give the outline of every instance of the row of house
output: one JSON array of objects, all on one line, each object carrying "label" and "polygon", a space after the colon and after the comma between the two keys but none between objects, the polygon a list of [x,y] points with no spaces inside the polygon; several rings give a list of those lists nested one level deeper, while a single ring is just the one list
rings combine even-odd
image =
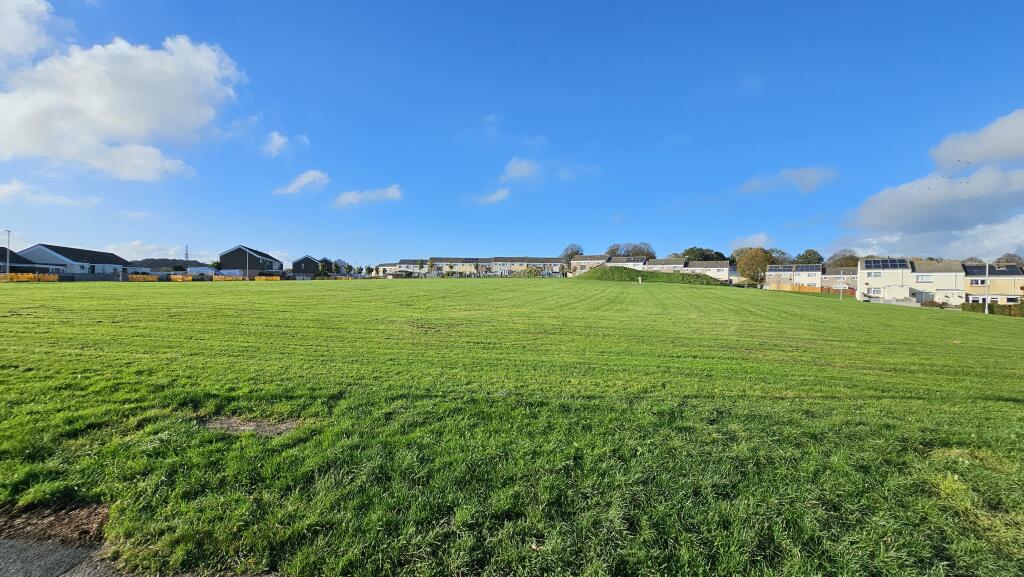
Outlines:
[{"label": "row of house", "polygon": [[79,278],[112,279],[120,279],[125,275],[140,272],[150,272],[146,267],[137,267],[125,259],[113,253],[48,244],[36,244],[21,251],[8,253],[6,248],[0,249],[0,265],[5,266],[9,261],[11,273],[28,273],[73,275]]},{"label": "row of house", "polygon": [[387,278],[431,276],[471,276],[504,277],[526,271],[533,270],[545,276],[563,276],[563,264],[558,257],[525,257],[497,256],[486,258],[464,257],[432,257],[425,259],[403,259],[393,263],[383,263],[375,266],[372,276]]},{"label": "row of house", "polygon": [[731,269],[729,261],[692,261],[677,258],[655,259],[636,257],[597,255],[576,255],[572,259],[567,269],[559,257],[519,257],[499,256],[486,258],[466,257],[432,257],[425,259],[403,259],[396,262],[379,264],[375,267],[373,276],[389,278],[426,276],[508,276],[521,272],[532,270],[544,276],[574,276],[600,266],[621,267],[650,271],[704,274],[728,283],[735,277],[735,270]]},{"label": "row of house", "polygon": [[967,263],[957,260],[940,260],[905,258],[879,258],[869,257],[860,259],[857,267],[830,267],[822,265],[772,265],[767,268],[764,287],[770,290],[793,290],[801,287],[849,290],[863,301],[909,304],[935,303],[956,306],[963,303],[1020,304],[1024,298],[1024,267],[1014,263]]}]

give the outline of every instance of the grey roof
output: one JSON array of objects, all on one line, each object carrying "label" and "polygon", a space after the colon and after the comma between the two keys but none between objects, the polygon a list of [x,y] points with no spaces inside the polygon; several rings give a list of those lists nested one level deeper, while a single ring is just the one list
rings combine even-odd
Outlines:
[{"label": "grey roof", "polygon": [[252,248],[244,245],[239,245],[221,253],[221,256],[238,248],[240,248],[258,257],[268,259],[277,262],[281,262],[280,260],[267,253]]},{"label": "grey roof", "polygon": [[988,266],[987,272],[985,264],[963,264],[967,276],[973,277],[996,276],[1024,276],[1024,268],[1019,265],[1010,263],[995,263]]},{"label": "grey roof", "polygon": [[858,271],[857,267],[825,267],[823,274],[826,276],[852,276],[857,275]]},{"label": "grey roof", "polygon": [[561,262],[559,258],[555,257],[520,257],[498,256],[487,259],[493,262],[542,263],[556,263]]},{"label": "grey roof", "polygon": [[475,263],[479,262],[479,258],[463,257],[431,257],[429,260],[434,262],[435,264],[442,263]]},{"label": "grey roof", "polygon": [[613,257],[608,261],[611,263],[643,263],[647,261],[646,257],[615,256],[617,257]]},{"label": "grey roof", "polygon": [[376,265],[376,267],[394,267],[398,266],[398,263],[383,263]]},{"label": "grey roof", "polygon": [[653,265],[680,265],[685,266],[687,262],[686,259],[680,258],[663,258],[659,259],[649,259],[646,264]]},{"label": "grey roof", "polygon": [[[25,257],[14,251],[11,251],[9,261],[11,265],[30,265],[37,264],[41,265],[64,266],[54,263],[39,263]],[[0,247],[0,266],[5,265],[7,261],[7,247]]]},{"label": "grey roof", "polygon": [[421,262],[425,265],[427,263],[427,259],[400,259],[397,264],[402,265],[414,265],[418,266]]},{"label": "grey roof", "polygon": [[108,252],[90,250],[46,244],[39,244],[73,262],[92,264],[113,264],[125,266],[132,266],[130,262],[115,254]]},{"label": "grey roof", "polygon": [[686,264],[688,268],[728,268],[730,264],[728,260],[723,260],[721,261],[690,261]]},{"label": "grey roof", "polygon": [[964,273],[963,263],[958,260],[930,261],[926,260],[915,260],[911,262],[913,272],[922,273]]},{"label": "grey roof", "polygon": [[576,255],[571,258],[572,262],[583,261],[597,261],[606,262],[610,258],[606,255]]},{"label": "grey roof", "polygon": [[319,262],[317,258],[307,255],[304,256],[299,258],[293,261],[293,265],[302,261],[306,260],[310,260],[314,262]]}]

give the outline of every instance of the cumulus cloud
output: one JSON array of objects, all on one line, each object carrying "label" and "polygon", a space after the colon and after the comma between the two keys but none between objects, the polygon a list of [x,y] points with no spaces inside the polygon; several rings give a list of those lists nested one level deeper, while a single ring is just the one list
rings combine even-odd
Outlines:
[{"label": "cumulus cloud", "polygon": [[233,86],[244,79],[233,61],[218,47],[192,41],[184,36],[168,37],[159,49],[133,44],[117,37],[109,44],[85,48],[72,46],[66,54],[52,56],[10,74],[0,97],[0,160],[31,156],[86,166],[123,180],[152,181],[169,174],[191,172],[183,161],[167,157],[155,144],[165,139],[189,139],[214,119],[219,105],[234,98]]},{"label": "cumulus cloud", "polygon": [[295,194],[308,187],[322,187],[330,182],[328,175],[322,171],[316,170],[309,170],[299,175],[291,181],[288,185],[275,189],[273,193],[285,195]]},{"label": "cumulus cloud", "polygon": [[398,184],[389,186],[390,187],[361,191],[348,191],[341,194],[334,200],[334,206],[341,208],[368,203],[375,203],[385,201],[395,201],[403,199],[403,192]]},{"label": "cumulus cloud", "polygon": [[951,134],[931,149],[930,153],[937,166],[944,171],[953,171],[975,165],[989,163],[1017,162],[1024,159],[1024,109],[1019,109],[1006,116],[999,118],[976,132],[966,132]]},{"label": "cumulus cloud", "polygon": [[804,167],[783,169],[771,175],[757,176],[750,179],[742,185],[741,190],[748,193],[786,189],[795,187],[805,194],[813,192],[822,186],[835,180],[838,176],[838,170],[828,167]]},{"label": "cumulus cloud", "polygon": [[510,194],[510,190],[507,188],[501,188],[492,193],[482,196],[477,198],[477,202],[480,204],[488,205],[500,202],[508,198]]},{"label": "cumulus cloud", "polygon": [[45,30],[45,24],[51,19],[52,8],[49,3],[42,0],[0,0],[0,65],[6,60],[14,58],[25,58],[34,54],[49,43],[49,37]]},{"label": "cumulus cloud", "polygon": [[89,208],[97,206],[101,201],[100,197],[93,196],[78,198],[48,193],[39,190],[16,179],[12,179],[9,183],[0,185],[0,202],[9,202],[20,201],[31,204],[46,205],[77,208]]},{"label": "cumulus cloud", "polygon": [[990,258],[1006,252],[1019,250],[1024,242],[1024,169],[1004,166],[1024,160],[1024,110],[1020,110],[995,121],[977,132],[952,134],[930,150],[939,171],[912,181],[884,189],[868,198],[854,213],[851,224],[859,230],[861,237],[853,240],[853,244],[875,254],[921,254],[954,257],[973,255]]},{"label": "cumulus cloud", "polygon": [[867,199],[856,212],[854,224],[860,228],[904,232],[920,232],[958,230],[978,224],[996,222],[1006,218],[1008,211],[1024,207],[1024,170],[1005,170],[992,166],[986,166],[965,177],[952,177],[935,173],[901,185],[887,188]]},{"label": "cumulus cloud", "polygon": [[503,183],[535,177],[539,170],[539,164],[532,160],[519,158],[518,156],[514,156],[506,165],[500,179]]},{"label": "cumulus cloud", "polygon": [[759,232],[751,235],[735,239],[730,243],[730,247],[734,249],[744,247],[764,247],[769,243],[770,237],[764,232]]}]

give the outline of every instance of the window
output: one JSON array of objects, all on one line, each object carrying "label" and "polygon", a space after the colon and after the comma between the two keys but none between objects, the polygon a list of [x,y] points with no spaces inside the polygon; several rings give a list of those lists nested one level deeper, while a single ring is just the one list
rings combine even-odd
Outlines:
[{"label": "window", "polygon": [[1020,302],[1019,297],[1006,297],[1006,304],[1017,304]]},{"label": "window", "polygon": [[880,296],[882,292],[882,288],[873,288],[869,289],[868,294],[872,296]]},{"label": "window", "polygon": [[983,286],[987,284],[987,279],[971,279],[970,283],[972,287],[973,286]]},{"label": "window", "polygon": [[933,275],[917,275],[916,277],[916,281],[920,283],[932,283],[933,281]]},{"label": "window", "polygon": [[866,275],[870,278],[880,278],[882,275],[882,273],[877,271],[869,271]]}]

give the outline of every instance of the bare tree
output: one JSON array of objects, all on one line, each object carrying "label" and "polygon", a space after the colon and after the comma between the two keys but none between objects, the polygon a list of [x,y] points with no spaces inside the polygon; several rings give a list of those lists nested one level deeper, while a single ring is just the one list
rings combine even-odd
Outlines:
[{"label": "bare tree", "polygon": [[561,253],[559,258],[560,258],[563,268],[567,270],[571,265],[572,258],[579,255],[583,255],[583,248],[578,244],[573,243],[566,246]]},{"label": "bare tree", "polygon": [[858,253],[852,249],[844,248],[835,251],[825,262],[826,266],[839,267],[854,267],[858,266],[859,258]]},{"label": "bare tree", "polygon": [[1011,263],[1020,265],[1024,265],[1024,257],[1019,254],[1015,253],[1006,253],[996,259],[996,262],[1003,263]]}]

